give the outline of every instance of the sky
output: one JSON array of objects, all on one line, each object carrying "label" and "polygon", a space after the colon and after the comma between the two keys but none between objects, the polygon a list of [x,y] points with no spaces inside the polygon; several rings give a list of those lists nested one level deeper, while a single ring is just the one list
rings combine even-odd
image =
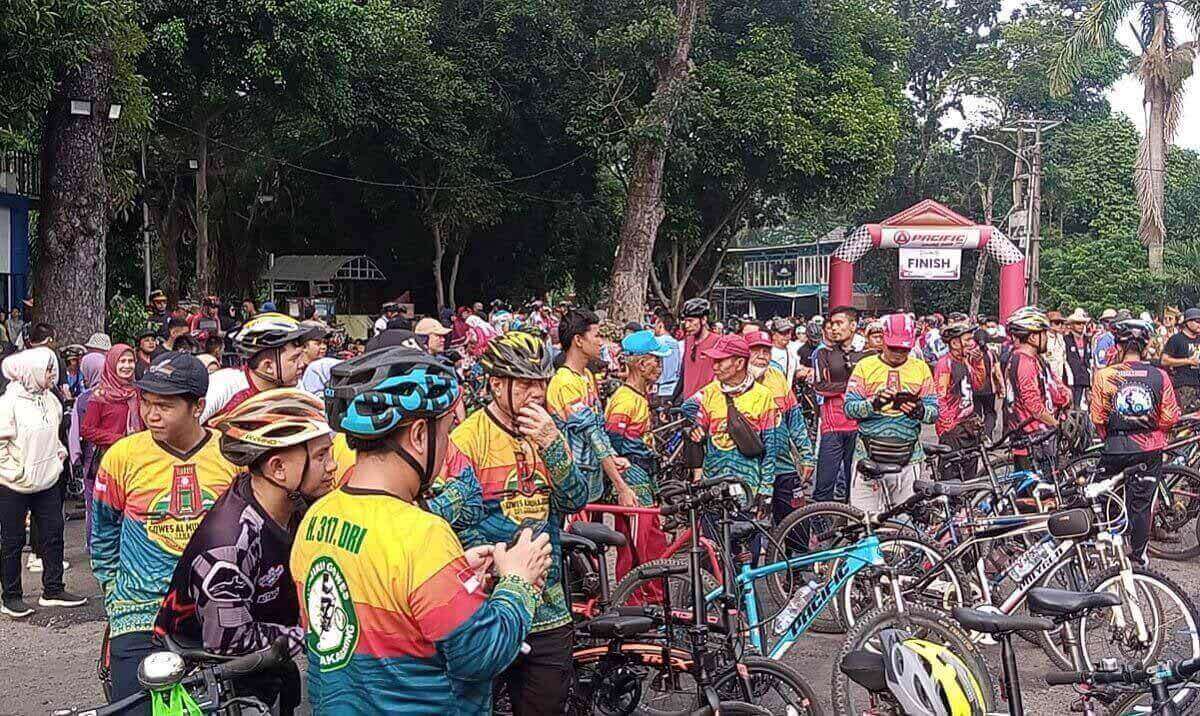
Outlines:
[{"label": "sky", "polygon": [[[1200,150],[1200,62],[1197,62],[1196,76],[1187,80],[1185,87],[1183,114],[1174,143],[1180,146]],[[1142,104],[1142,89],[1135,76],[1130,74],[1115,84],[1107,95],[1113,109],[1126,115],[1136,124],[1141,131],[1145,131],[1145,116]],[[1121,25],[1122,29],[1117,38],[1136,55],[1140,50],[1128,22],[1136,17],[1132,13]],[[1184,18],[1174,17],[1174,27],[1178,42],[1194,39],[1189,24]],[[1025,4],[1025,0],[1003,0],[1001,17],[1007,17],[1012,10]],[[974,103],[968,103],[968,120],[978,109],[973,107]]]}]

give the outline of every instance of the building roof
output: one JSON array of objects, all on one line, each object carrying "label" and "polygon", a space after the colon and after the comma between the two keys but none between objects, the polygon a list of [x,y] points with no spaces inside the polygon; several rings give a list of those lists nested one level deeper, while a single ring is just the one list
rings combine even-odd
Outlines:
[{"label": "building roof", "polygon": [[787,226],[760,230],[750,235],[746,241],[755,243],[751,245],[744,245],[727,249],[727,253],[735,254],[742,253],[789,252],[830,243],[839,243],[845,239],[846,229],[842,227],[835,228],[818,238],[809,237],[805,240],[796,241],[789,243],[772,243],[771,239],[776,239],[784,237],[801,239],[805,238],[795,234],[789,234]]},{"label": "building roof", "polygon": [[338,280],[359,281],[377,281],[386,280],[385,276],[372,259],[364,255],[286,255],[275,257],[273,265],[266,273],[265,278],[278,281],[327,282]]}]

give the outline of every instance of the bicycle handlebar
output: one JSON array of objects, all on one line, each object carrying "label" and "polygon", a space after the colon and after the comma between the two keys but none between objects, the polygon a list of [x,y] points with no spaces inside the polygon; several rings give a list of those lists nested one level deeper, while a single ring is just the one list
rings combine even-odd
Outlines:
[{"label": "bicycle handlebar", "polygon": [[276,668],[290,658],[287,637],[279,637],[268,649],[234,658],[214,667],[215,675],[219,678],[236,679],[256,673]]},{"label": "bicycle handlebar", "polygon": [[1187,682],[1200,671],[1200,657],[1162,662],[1148,669],[1131,669],[1127,667],[1117,671],[1050,672],[1045,675],[1045,682],[1051,686],[1084,684],[1099,685],[1124,684],[1131,685],[1140,685],[1148,683],[1152,677],[1159,677],[1168,685],[1175,685]]}]

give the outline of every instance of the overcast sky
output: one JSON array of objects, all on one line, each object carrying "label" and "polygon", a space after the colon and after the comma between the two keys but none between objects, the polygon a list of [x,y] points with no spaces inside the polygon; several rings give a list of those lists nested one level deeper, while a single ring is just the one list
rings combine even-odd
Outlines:
[{"label": "overcast sky", "polygon": [[[1184,110],[1178,131],[1174,141],[1177,145],[1200,150],[1200,79],[1193,77],[1187,81],[1184,96]],[[1144,132],[1145,126],[1145,115],[1142,105],[1143,92],[1136,78],[1131,74],[1116,83],[1107,95],[1113,109],[1126,115]],[[1133,13],[1121,26],[1120,41],[1136,54],[1141,51],[1128,24],[1137,17]],[[1177,39],[1180,43],[1192,39],[1190,24],[1183,18],[1175,17],[1174,27]],[[1007,17],[1013,8],[1026,4],[1023,0],[1003,0],[1001,17]],[[968,104],[968,116],[974,113]],[[1200,66],[1197,72],[1200,76]]]}]

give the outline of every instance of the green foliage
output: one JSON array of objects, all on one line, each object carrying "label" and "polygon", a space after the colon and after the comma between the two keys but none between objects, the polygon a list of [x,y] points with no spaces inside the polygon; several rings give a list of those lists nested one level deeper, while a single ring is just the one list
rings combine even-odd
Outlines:
[{"label": "green foliage", "polygon": [[108,332],[114,344],[119,343],[134,345],[138,336],[147,324],[148,314],[143,300],[137,296],[124,296],[119,293],[110,298],[108,310]]}]

